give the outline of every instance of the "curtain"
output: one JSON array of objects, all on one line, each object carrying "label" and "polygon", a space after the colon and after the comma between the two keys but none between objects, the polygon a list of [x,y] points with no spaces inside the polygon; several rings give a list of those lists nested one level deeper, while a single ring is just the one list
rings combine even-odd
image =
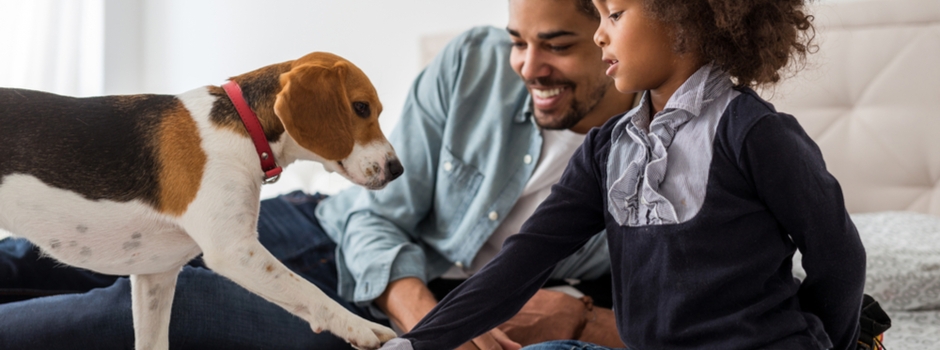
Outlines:
[{"label": "curtain", "polygon": [[0,0],[0,86],[39,90],[73,96],[87,96],[100,95],[103,90],[104,24],[104,0]]}]

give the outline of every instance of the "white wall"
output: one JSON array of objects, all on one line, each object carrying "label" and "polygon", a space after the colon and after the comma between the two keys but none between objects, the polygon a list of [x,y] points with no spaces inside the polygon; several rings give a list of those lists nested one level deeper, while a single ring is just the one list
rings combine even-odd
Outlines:
[{"label": "white wall", "polygon": [[507,0],[442,1],[437,0],[389,1],[378,0],[318,1],[290,0],[257,1],[253,0],[107,0],[108,47],[106,93],[179,93],[198,86],[223,82],[228,77],[270,64],[294,59],[313,51],[329,51],[345,57],[363,69],[372,79],[386,108],[383,125],[391,125],[401,107],[407,87],[418,72],[419,37],[424,34],[462,30],[475,25],[490,24],[504,27],[507,19]]}]

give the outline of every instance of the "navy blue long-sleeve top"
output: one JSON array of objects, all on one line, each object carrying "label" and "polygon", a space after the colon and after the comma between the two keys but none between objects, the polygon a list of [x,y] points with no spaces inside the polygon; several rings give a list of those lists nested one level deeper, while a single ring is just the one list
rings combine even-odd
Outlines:
[{"label": "navy blue long-sleeve top", "polygon": [[[737,90],[716,121],[702,202],[694,215],[680,222],[649,225],[623,225],[610,213],[609,194],[609,166],[613,131],[621,117],[614,117],[602,127],[593,129],[569,163],[558,185],[517,234],[511,236],[493,261],[449,295],[410,332],[402,336],[416,349],[452,349],[511,318],[547,280],[556,263],[579,249],[595,232],[606,228],[609,242],[617,326],[621,338],[630,349],[748,349],[771,348],[800,349],[853,349],[857,338],[865,268],[865,250],[845,209],[839,184],[827,171],[819,150],[793,117],[779,112],[749,89]],[[802,282],[791,276],[794,249],[800,249],[807,276]]]}]

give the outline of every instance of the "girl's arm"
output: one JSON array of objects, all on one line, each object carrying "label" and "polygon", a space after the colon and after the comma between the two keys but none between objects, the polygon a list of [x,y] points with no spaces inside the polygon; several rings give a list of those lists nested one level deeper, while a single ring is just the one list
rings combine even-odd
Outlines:
[{"label": "girl's arm", "polygon": [[742,168],[748,171],[758,195],[791,238],[803,255],[802,262],[808,276],[801,284],[798,296],[803,310],[817,315],[822,321],[835,349],[854,349],[858,338],[860,310],[865,277],[866,255],[858,234],[846,211],[841,189],[835,178],[827,171],[820,150],[791,115],[773,113],[765,116],[752,127],[745,138],[740,157]]}]

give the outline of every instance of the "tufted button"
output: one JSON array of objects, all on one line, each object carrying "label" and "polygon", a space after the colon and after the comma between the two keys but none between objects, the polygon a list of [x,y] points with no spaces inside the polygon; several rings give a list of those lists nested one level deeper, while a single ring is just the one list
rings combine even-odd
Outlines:
[{"label": "tufted button", "polygon": [[525,164],[530,164],[532,161],[532,156],[527,154],[527,155],[524,156],[523,160]]},{"label": "tufted button", "polygon": [[445,171],[449,172],[453,169],[453,165],[451,162],[447,161],[445,163],[444,161],[443,167]]},{"label": "tufted button", "polygon": [[491,221],[494,221],[498,219],[499,218],[499,214],[495,211],[491,211],[488,216]]},{"label": "tufted button", "polygon": [[463,266],[462,262],[459,262],[459,261],[455,263],[455,266],[462,269],[463,267]]}]

